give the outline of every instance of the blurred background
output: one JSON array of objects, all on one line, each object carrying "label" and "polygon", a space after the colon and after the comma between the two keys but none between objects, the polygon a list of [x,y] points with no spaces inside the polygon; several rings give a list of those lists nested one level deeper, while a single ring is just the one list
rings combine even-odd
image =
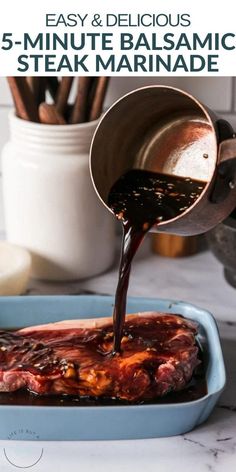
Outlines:
[{"label": "blurred background", "polygon": [[[163,77],[154,78],[152,77],[147,78],[139,77],[113,77],[110,81],[108,92],[105,104],[106,108],[122,95],[131,90],[144,85],[157,84],[163,84],[178,87],[192,94],[210,108],[219,113],[222,118],[226,118],[236,130],[236,78],[232,77]],[[3,146],[8,139],[9,135],[8,114],[12,104],[12,100],[7,82],[5,77],[0,77],[0,121],[1,125],[0,138],[0,153]],[[0,169],[0,232],[4,232],[4,219],[2,205],[1,176],[1,166]]]}]

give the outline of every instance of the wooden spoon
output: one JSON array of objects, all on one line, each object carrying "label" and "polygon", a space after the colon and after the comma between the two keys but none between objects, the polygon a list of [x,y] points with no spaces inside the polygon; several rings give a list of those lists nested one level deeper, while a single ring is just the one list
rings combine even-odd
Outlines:
[{"label": "wooden spoon", "polygon": [[53,104],[48,104],[45,102],[40,104],[39,109],[39,114],[40,122],[46,124],[50,124],[55,125],[53,124],[65,125],[66,123],[65,119],[64,118],[58,111],[55,105]]},{"label": "wooden spoon", "polygon": [[55,102],[57,110],[63,115],[65,113],[72,85],[74,77],[62,77],[55,97]]},{"label": "wooden spoon", "polygon": [[7,78],[14,101],[17,116],[25,120],[30,121],[39,122],[38,110],[37,105],[35,101],[34,96],[28,83],[27,82],[26,77],[9,77]]},{"label": "wooden spoon", "polygon": [[85,122],[87,113],[88,101],[89,91],[92,80],[92,78],[90,77],[84,76],[86,77],[80,77],[78,83],[77,95],[75,101],[69,121],[72,124]]},{"label": "wooden spoon", "polygon": [[35,77],[27,77],[26,79],[28,83],[34,97],[36,104],[39,105],[40,103],[45,101],[45,94],[46,82],[45,77],[37,77],[33,76]]},{"label": "wooden spoon", "polygon": [[98,77],[96,83],[96,87],[94,93],[94,95],[89,115],[89,121],[92,121],[98,119],[102,113],[104,101],[107,89],[109,82],[109,77]]}]

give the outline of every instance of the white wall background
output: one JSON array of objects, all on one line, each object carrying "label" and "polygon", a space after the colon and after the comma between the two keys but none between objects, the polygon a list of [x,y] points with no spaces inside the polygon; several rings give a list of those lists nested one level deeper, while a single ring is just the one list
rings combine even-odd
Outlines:
[{"label": "white wall background", "polygon": [[[165,77],[161,78],[121,77],[113,77],[111,80],[105,105],[108,106],[115,100],[125,93],[133,89],[144,85],[153,84],[163,84],[175,86],[183,89],[191,93],[197,98],[212,109],[220,114],[221,117],[227,119],[233,126],[236,130],[236,78],[226,77]],[[0,80],[0,151],[9,137],[8,118],[9,111],[12,106],[12,101],[6,80],[3,76]],[[1,165],[0,167],[0,232],[4,231],[4,220],[1,187]]]}]

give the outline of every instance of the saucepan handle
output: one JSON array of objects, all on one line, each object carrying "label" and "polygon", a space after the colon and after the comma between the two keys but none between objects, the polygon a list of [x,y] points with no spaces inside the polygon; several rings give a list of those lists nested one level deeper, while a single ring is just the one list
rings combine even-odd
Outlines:
[{"label": "saucepan handle", "polygon": [[236,135],[232,135],[234,136],[230,139],[227,139],[223,141],[219,144],[219,149],[218,154],[219,164],[221,165],[223,162],[228,161],[232,159],[236,159]]},{"label": "saucepan handle", "polygon": [[220,203],[224,201],[228,196],[232,190],[236,187],[236,135],[233,134],[232,138],[224,140],[219,144],[218,161],[215,181],[213,190],[210,198],[213,203]]}]

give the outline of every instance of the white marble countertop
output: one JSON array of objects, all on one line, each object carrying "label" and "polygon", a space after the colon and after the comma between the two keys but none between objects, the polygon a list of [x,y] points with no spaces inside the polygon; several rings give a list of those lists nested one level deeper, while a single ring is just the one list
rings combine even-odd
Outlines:
[{"label": "white marble countertop", "polygon": [[[221,472],[225,469],[229,472],[235,472],[236,456],[236,291],[225,282],[221,266],[208,251],[186,259],[166,259],[150,254],[148,240],[135,261],[130,286],[129,295],[169,298],[188,301],[211,311],[218,321],[227,371],[227,386],[216,408],[208,421],[192,432],[177,437],[134,441],[46,443],[38,443],[6,441],[0,441],[0,472],[11,471],[19,467],[24,471],[42,455],[40,461],[29,469],[37,472],[48,472],[54,470],[64,472],[67,467],[70,472],[88,471],[99,472],[128,472],[133,469],[137,472],[171,472],[175,471],[180,472]],[[117,268],[115,268],[100,276],[90,280],[67,284],[49,284],[31,282],[29,293],[91,293],[113,294],[117,278]],[[7,461],[5,453],[14,465]]]}]

